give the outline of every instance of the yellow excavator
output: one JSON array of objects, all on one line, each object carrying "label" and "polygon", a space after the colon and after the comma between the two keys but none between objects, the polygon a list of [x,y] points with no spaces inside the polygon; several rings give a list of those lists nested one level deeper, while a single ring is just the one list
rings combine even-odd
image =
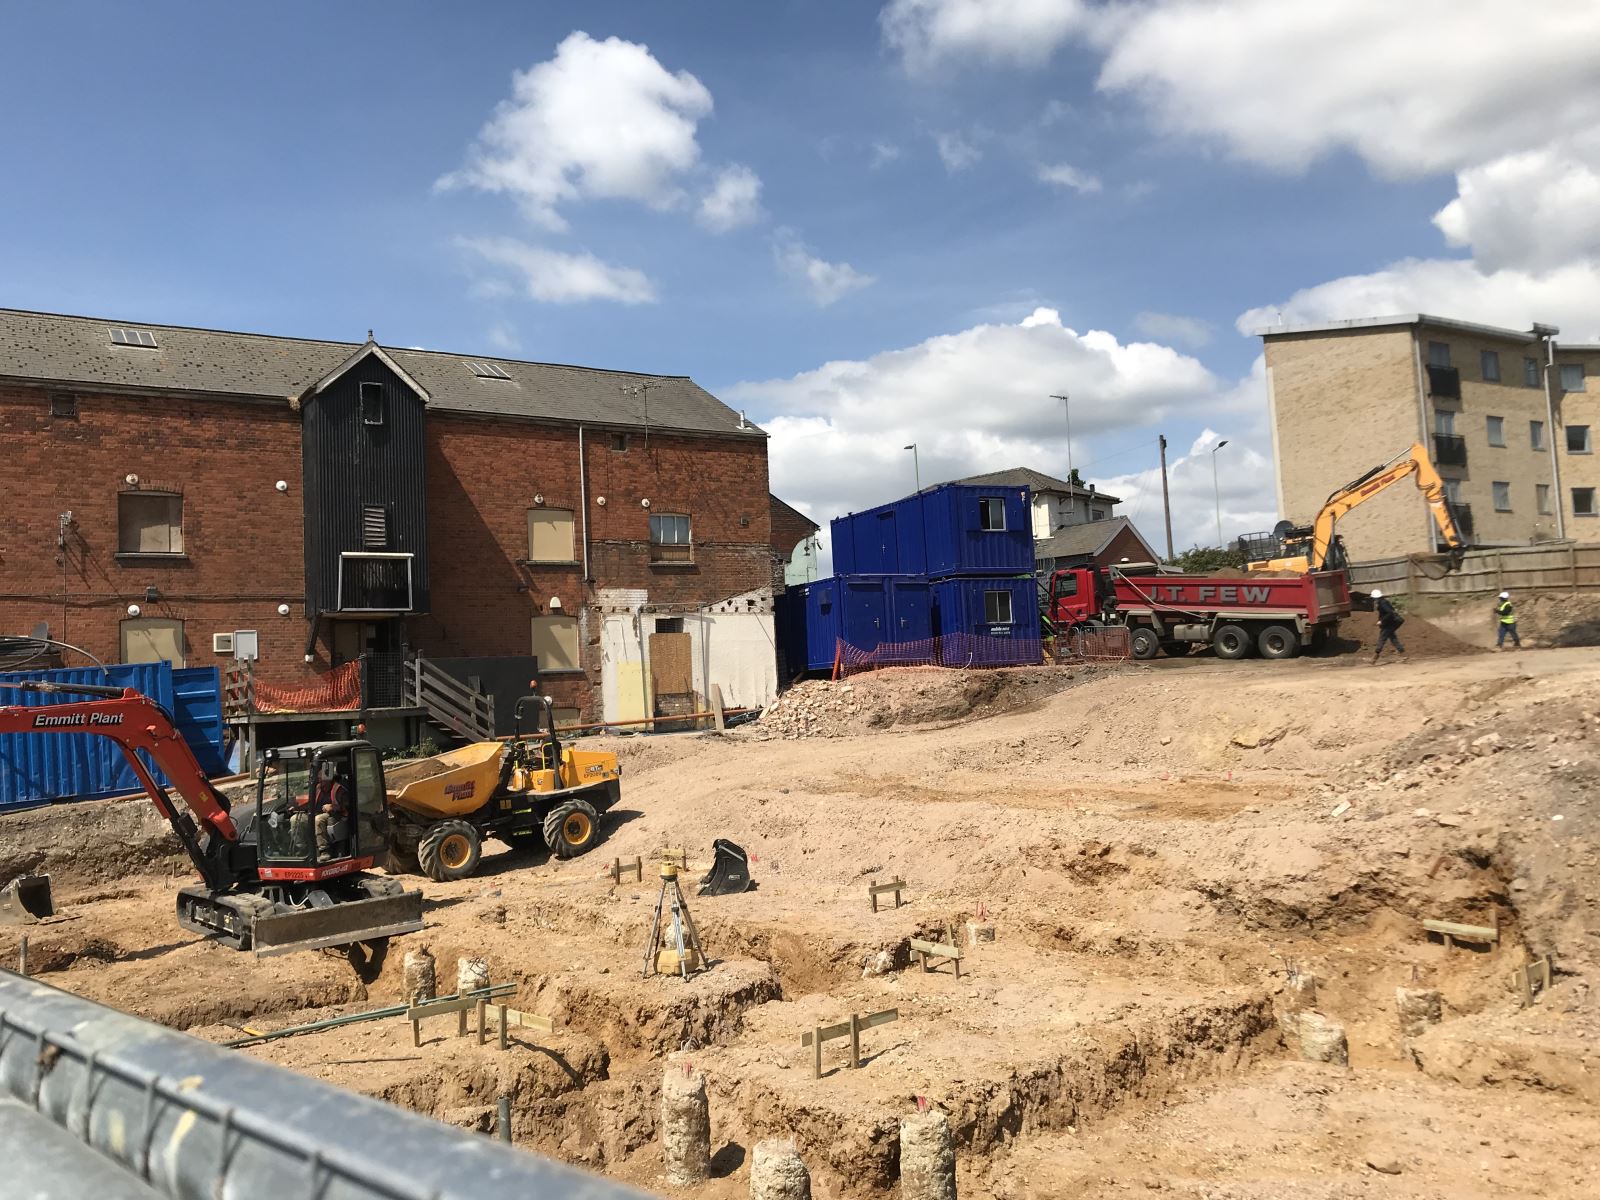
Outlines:
[{"label": "yellow excavator", "polygon": [[1242,538],[1250,572],[1301,572],[1339,569],[1348,564],[1342,541],[1335,531],[1338,520],[1351,510],[1407,477],[1413,477],[1428,505],[1446,548],[1447,570],[1459,566],[1467,547],[1452,513],[1446,489],[1423,444],[1417,443],[1401,454],[1333,492],[1309,526],[1295,526],[1285,520],[1270,534]]}]

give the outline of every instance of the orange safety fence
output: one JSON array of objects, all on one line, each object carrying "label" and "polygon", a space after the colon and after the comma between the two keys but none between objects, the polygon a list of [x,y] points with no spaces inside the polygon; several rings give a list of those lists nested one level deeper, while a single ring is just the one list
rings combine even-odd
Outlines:
[{"label": "orange safety fence", "polygon": [[1125,661],[1132,656],[1131,633],[1125,626],[1078,628],[1068,631],[1065,641],[1065,656],[1072,659],[1087,661]]},{"label": "orange safety fence", "polygon": [[260,713],[332,712],[360,709],[361,704],[361,662],[354,660],[330,671],[309,684],[274,684],[256,678],[253,682],[254,709]]}]

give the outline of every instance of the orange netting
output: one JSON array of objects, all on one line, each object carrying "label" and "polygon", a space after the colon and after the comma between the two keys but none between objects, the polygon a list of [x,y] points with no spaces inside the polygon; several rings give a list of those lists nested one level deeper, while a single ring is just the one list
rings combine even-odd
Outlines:
[{"label": "orange netting", "polygon": [[360,661],[352,661],[334,669],[309,684],[273,684],[256,678],[253,689],[255,710],[261,713],[327,712],[359,709],[361,701]]}]

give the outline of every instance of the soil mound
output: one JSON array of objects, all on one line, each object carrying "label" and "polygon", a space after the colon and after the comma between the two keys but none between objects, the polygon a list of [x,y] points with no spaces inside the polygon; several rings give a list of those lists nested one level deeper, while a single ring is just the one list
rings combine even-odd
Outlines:
[{"label": "soil mound", "polygon": [[[1471,645],[1417,615],[1408,615],[1398,634],[1409,656],[1417,657],[1445,657],[1485,653],[1483,648]],[[1340,623],[1337,649],[1345,653],[1371,652],[1376,646],[1379,633],[1376,612],[1357,611]]]}]

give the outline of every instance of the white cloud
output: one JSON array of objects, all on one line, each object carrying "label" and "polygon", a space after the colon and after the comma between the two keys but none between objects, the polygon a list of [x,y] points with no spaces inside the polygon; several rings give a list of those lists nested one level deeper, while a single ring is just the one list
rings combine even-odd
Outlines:
[{"label": "white cloud", "polygon": [[683,196],[677,178],[698,163],[697,123],[712,112],[712,95],[691,73],[666,71],[645,46],[613,37],[599,42],[580,30],[562,40],[553,58],[513,75],[512,97],[500,104],[469,152],[465,167],[438,180],[439,188],[468,187],[514,196],[533,220],[555,231],[567,227],[558,207],[588,197],[628,199],[659,208],[673,207]]},{"label": "white cloud", "polygon": [[848,263],[832,263],[815,256],[792,229],[779,229],[774,238],[774,254],[779,267],[784,273],[804,284],[814,302],[820,307],[827,307],[849,293],[870,286],[876,277],[858,271]]},{"label": "white cloud", "polygon": [[502,321],[494,323],[487,332],[487,339],[491,346],[508,353],[518,351],[521,347],[521,343],[514,329],[507,323]]},{"label": "white cloud", "polygon": [[1042,182],[1069,188],[1081,194],[1093,194],[1102,191],[1102,181],[1095,175],[1081,171],[1068,164],[1061,164],[1041,166],[1038,171],[1038,179]]},{"label": "white cloud", "polygon": [[1555,0],[1519,7],[1511,26],[1503,0],[1342,0],[1338,4],[1284,3],[1280,0],[1160,0],[1127,10],[1094,30],[1107,52],[1098,86],[1136,95],[1164,128],[1215,139],[1239,156],[1277,169],[1300,169],[1322,154],[1350,148],[1384,174],[1408,178],[1467,166],[1589,129],[1600,122],[1596,45],[1600,43],[1600,6],[1581,0]]},{"label": "white cloud", "polygon": [[1515,267],[1545,272],[1579,258],[1600,258],[1600,155],[1592,146],[1551,145],[1511,155],[1465,170],[1457,174],[1458,197],[1435,215],[1434,222],[1452,245],[1471,247],[1476,263],[1488,270]]},{"label": "white cloud", "polygon": [[[743,383],[722,391],[729,402],[767,416],[773,489],[820,520],[889,500],[912,490],[912,456],[900,447],[917,442],[924,484],[1020,464],[1062,475],[1067,470],[1062,407],[1050,393],[1070,392],[1075,453],[1083,463],[1092,440],[1118,431],[1145,430],[1153,465],[1158,421],[1183,417],[1257,421],[1264,388],[1228,390],[1199,361],[1163,345],[1120,342],[1109,333],[1066,329],[1055,311],[1042,307],[1017,324],[984,324],[863,359],[829,362],[789,378]],[[1271,471],[1264,468],[1257,496],[1273,493]],[[1153,536],[1148,512],[1138,518],[1147,537]],[[1159,525],[1159,484],[1155,521]]]},{"label": "white cloud", "polygon": [[1134,320],[1134,327],[1142,334],[1161,341],[1174,342],[1193,348],[1199,348],[1209,343],[1214,335],[1211,323],[1200,318],[1149,311],[1138,313]]},{"label": "white cloud", "polygon": [[964,170],[976,164],[982,157],[982,151],[974,144],[959,133],[936,133],[935,138],[939,156],[947,171],[954,173]]},{"label": "white cloud", "polygon": [[588,253],[569,254],[532,245],[513,238],[458,238],[460,246],[497,267],[512,272],[524,293],[531,299],[552,303],[569,303],[602,300],[614,301],[629,305],[654,302],[657,298],[654,286],[643,272],[606,263]]},{"label": "white cloud", "polygon": [[1540,274],[1517,270],[1484,271],[1471,261],[1407,259],[1373,273],[1347,276],[1298,291],[1283,301],[1250,309],[1238,317],[1237,328],[1247,334],[1278,324],[1316,323],[1364,317],[1423,312],[1514,329],[1526,329],[1534,322],[1559,325],[1564,341],[1590,341],[1600,336],[1600,271],[1592,261],[1575,262]]},{"label": "white cloud", "polygon": [[870,164],[871,169],[877,169],[899,159],[904,151],[896,144],[880,141],[873,142]]},{"label": "white cloud", "polygon": [[947,60],[969,57],[991,62],[1037,65],[1044,63],[1065,40],[1087,22],[1087,12],[1080,0],[891,0],[880,13],[880,25],[886,43],[900,55],[908,70],[925,71]]},{"label": "white cloud", "polygon": [[724,233],[756,222],[763,216],[760,201],[762,182],[756,173],[747,167],[735,164],[724,168],[720,171],[710,191],[702,199],[697,218],[702,226],[716,233]]}]

